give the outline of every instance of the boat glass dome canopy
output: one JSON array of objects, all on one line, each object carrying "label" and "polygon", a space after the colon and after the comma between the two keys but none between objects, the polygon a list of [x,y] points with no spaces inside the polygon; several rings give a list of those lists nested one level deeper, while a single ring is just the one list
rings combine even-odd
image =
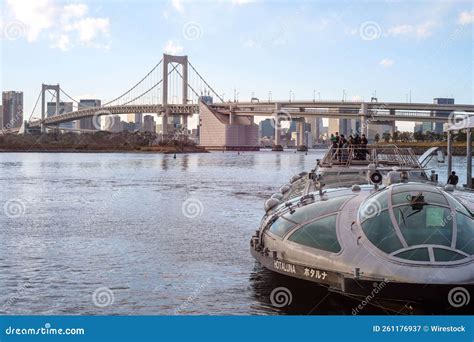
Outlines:
[{"label": "boat glass dome canopy", "polygon": [[359,221],[363,230],[369,241],[381,251],[394,257],[419,263],[453,262],[474,256],[474,227],[473,214],[458,200],[446,192],[432,186],[421,184],[407,183],[388,187],[367,198],[359,208]]}]

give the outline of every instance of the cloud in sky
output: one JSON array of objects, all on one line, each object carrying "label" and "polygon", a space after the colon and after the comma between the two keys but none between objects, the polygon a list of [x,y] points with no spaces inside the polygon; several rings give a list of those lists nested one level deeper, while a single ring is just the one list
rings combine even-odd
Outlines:
[{"label": "cloud in sky", "polygon": [[183,52],[184,48],[176,42],[172,40],[168,40],[164,47],[163,51],[168,54],[175,55],[177,55]]},{"label": "cloud in sky", "polygon": [[380,65],[386,68],[390,67],[394,64],[394,60],[389,58],[385,58],[383,59],[379,62],[379,66]]},{"label": "cloud in sky", "polygon": [[9,22],[15,21],[22,23],[24,34],[24,38],[29,42],[36,42],[44,34],[50,41],[50,47],[57,48],[66,51],[78,45],[89,47],[106,48],[109,46],[109,42],[104,42],[105,38],[109,37],[110,31],[110,20],[106,17],[97,17],[88,15],[89,9],[87,5],[82,3],[62,4],[53,0],[8,0],[6,6],[6,12],[3,25],[8,25]]},{"label": "cloud in sky", "polygon": [[458,19],[458,23],[462,25],[466,25],[474,23],[474,11],[464,11],[460,13]]},{"label": "cloud in sky", "polygon": [[184,8],[182,3],[181,0],[172,0],[171,3],[175,10],[181,13],[184,11]]},{"label": "cloud in sky", "polygon": [[406,37],[414,37],[420,39],[424,39],[429,37],[433,34],[433,30],[435,26],[432,22],[428,21],[421,24],[414,25],[408,24],[403,24],[394,26],[388,29],[388,34],[392,36],[399,37],[405,36]]}]

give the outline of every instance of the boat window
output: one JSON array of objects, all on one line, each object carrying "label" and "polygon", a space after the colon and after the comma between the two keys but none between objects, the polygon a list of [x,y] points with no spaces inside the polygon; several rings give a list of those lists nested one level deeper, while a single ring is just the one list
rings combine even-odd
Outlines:
[{"label": "boat window", "polygon": [[317,217],[339,211],[344,202],[354,196],[339,196],[323,201],[317,201],[299,208],[294,208],[294,213],[288,212],[286,213],[273,222],[269,230],[271,232],[278,236],[282,237],[294,227],[299,224],[303,223]]},{"label": "boat window", "polygon": [[364,232],[367,237],[371,242],[373,244],[384,252],[389,254],[403,247],[399,239],[396,234],[395,230],[391,222],[388,210],[384,210],[371,218],[367,220],[362,224],[362,228]]},{"label": "boat window", "polygon": [[409,250],[396,254],[395,256],[399,258],[415,261],[430,261],[428,250],[427,248],[417,248],[415,249]]},{"label": "boat window", "polygon": [[410,203],[410,199],[412,195],[415,196],[421,192],[424,197],[424,202],[434,204],[439,204],[448,206],[448,203],[445,197],[441,194],[432,192],[420,191],[410,191],[408,192],[400,192],[392,195],[392,201],[393,205],[406,204]]},{"label": "boat window", "polygon": [[455,261],[460,260],[466,258],[466,256],[455,252],[453,251],[439,248],[435,248],[433,249],[434,253],[434,256],[436,261],[440,262],[444,262]]},{"label": "boat window", "polygon": [[313,218],[334,212],[339,211],[342,206],[350,197],[348,196],[338,196],[323,201],[319,200],[313,203],[304,206],[300,208],[295,208],[294,214],[288,213],[283,216],[295,222],[299,223],[303,223]]},{"label": "boat window", "polygon": [[296,223],[285,218],[286,215],[282,215],[284,216],[279,218],[273,222],[269,229],[269,231],[278,236],[282,237],[295,226],[297,225]]},{"label": "boat window", "polygon": [[378,193],[368,198],[362,205],[360,211],[360,218],[361,222],[368,218],[375,216],[382,210],[386,209],[388,206],[387,196],[388,192],[383,190],[381,193]]},{"label": "boat window", "polygon": [[472,214],[465,206],[452,196],[450,194],[446,194],[447,197],[450,204],[458,211],[468,216],[472,216]]},{"label": "boat window", "polygon": [[411,246],[423,244],[429,244],[450,246],[452,241],[452,220],[447,217],[452,217],[450,212],[447,208],[430,205],[424,205],[420,208],[416,208],[412,206],[402,206],[393,209],[396,221],[409,247]]},{"label": "boat window", "polygon": [[473,219],[461,213],[456,213],[457,225],[457,232],[456,249],[460,250],[470,255],[474,255],[474,224]]},{"label": "boat window", "polygon": [[[474,255],[474,216],[466,206],[451,194],[429,185],[408,183],[390,187],[386,190],[381,190],[375,195],[367,198],[359,208],[359,221],[365,234],[372,244],[384,252],[405,259],[417,261],[428,261],[428,244],[433,250],[435,262],[457,261],[465,258],[464,254]],[[395,206],[387,208],[386,203],[387,196],[391,196],[392,202]],[[409,251],[398,252],[403,248],[412,247]],[[423,199],[411,197],[417,195],[421,192]]]},{"label": "boat window", "polygon": [[300,228],[291,235],[288,240],[310,247],[336,253],[342,250],[337,238],[336,227],[336,221],[337,215],[331,215],[310,223]]}]

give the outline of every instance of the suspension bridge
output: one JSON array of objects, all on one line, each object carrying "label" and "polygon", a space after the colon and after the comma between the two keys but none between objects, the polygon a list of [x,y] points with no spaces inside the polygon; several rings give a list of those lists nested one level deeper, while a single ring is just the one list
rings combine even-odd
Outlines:
[{"label": "suspension bridge", "polygon": [[[162,59],[136,83],[118,96],[96,107],[88,107],[80,106],[80,102],[59,85],[51,85],[43,84],[36,100],[33,110],[21,129],[17,128],[3,131],[8,132],[20,131],[27,132],[38,130],[44,132],[52,128],[57,128],[59,124],[93,117],[99,123],[102,116],[133,113],[156,114],[163,119],[163,135],[170,134],[169,118],[179,119],[183,132],[187,133],[188,115],[200,114],[200,144],[206,147],[219,149],[224,148],[233,149],[258,148],[258,127],[254,122],[254,116],[272,116],[276,119],[274,145],[280,146],[281,127],[280,122],[286,120],[296,120],[298,136],[297,145],[304,147],[303,135],[306,119],[322,118],[354,120],[359,121],[360,131],[368,136],[368,125],[392,124],[396,121],[429,122],[448,122],[448,116],[435,114],[440,112],[467,115],[474,113],[474,105],[448,105],[425,103],[370,102],[356,101],[305,101],[261,101],[255,98],[248,102],[226,101],[206,80],[189,60],[187,56],[176,56],[164,54]],[[60,113],[60,98],[66,98],[77,105],[78,110]],[[47,94],[51,95],[50,103],[55,103],[55,113],[47,116],[46,103]]]}]

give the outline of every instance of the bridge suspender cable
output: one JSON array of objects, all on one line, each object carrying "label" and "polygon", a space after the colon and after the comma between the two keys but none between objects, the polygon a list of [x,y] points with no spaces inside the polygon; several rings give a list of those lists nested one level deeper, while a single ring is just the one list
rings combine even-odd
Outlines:
[{"label": "bridge suspender cable", "polygon": [[[128,101],[121,105],[126,105],[136,100],[145,95],[155,88],[164,81],[163,80],[162,78],[161,80],[146,91],[133,99]],[[177,68],[179,64],[173,65],[173,68],[168,72],[168,76]]]},{"label": "bridge suspender cable", "polygon": [[199,96],[199,95],[190,84],[186,81],[184,79],[182,75],[177,68],[176,71],[178,74],[183,80],[183,82],[184,80],[186,84],[187,82],[187,85],[198,98]]},{"label": "bridge suspender cable", "polygon": [[214,90],[204,79],[194,67],[188,60],[188,63],[195,72],[204,83],[216,96],[218,98],[222,101],[220,102],[225,102]]},{"label": "bridge suspender cable", "polygon": [[69,95],[61,88],[60,87],[60,92],[64,94],[67,97],[74,102],[79,105],[80,104],[79,101],[76,100]]},{"label": "bridge suspender cable", "polygon": [[29,117],[28,121],[29,123],[36,109],[38,103],[41,97],[42,91],[39,92],[39,93],[33,109]]},{"label": "bridge suspender cable", "polygon": [[[108,102],[101,106],[106,106],[117,100],[118,100],[123,97],[129,93],[134,89],[148,77],[162,62],[163,60],[162,58],[143,78],[131,88],[127,91],[121,95],[114,99]],[[130,102],[129,100],[128,104]]]}]

